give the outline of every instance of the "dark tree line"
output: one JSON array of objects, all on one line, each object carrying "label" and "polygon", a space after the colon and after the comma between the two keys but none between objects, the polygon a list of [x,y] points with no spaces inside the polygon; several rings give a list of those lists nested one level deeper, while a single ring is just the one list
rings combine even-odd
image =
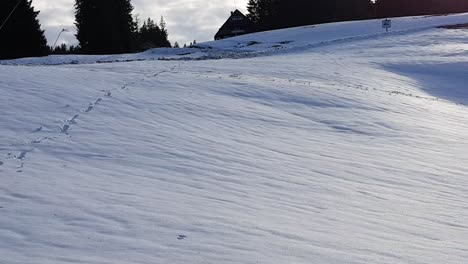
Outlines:
[{"label": "dark tree line", "polygon": [[455,13],[464,12],[468,12],[468,0],[378,0],[376,3],[377,17],[387,17],[410,16],[421,15],[440,14]]},{"label": "dark tree line", "polygon": [[59,55],[72,54],[81,54],[80,48],[77,46],[73,46],[75,45],[68,46],[64,43],[60,45],[55,47],[50,47],[49,45],[49,54]]},{"label": "dark tree line", "polygon": [[[165,22],[162,16],[159,25],[154,22],[150,17],[144,22],[142,26],[131,32],[130,45],[129,44],[130,50],[122,52],[135,52],[144,51],[152,48],[165,47],[171,47],[171,44],[168,39],[168,35]],[[56,47],[49,47],[50,51],[50,54],[60,55],[65,54],[90,54],[97,53],[95,54],[115,53],[115,51],[110,51],[106,52],[101,50],[93,52],[92,50],[84,50],[79,46],[73,46],[75,45],[67,46],[66,44],[62,44]],[[138,19],[135,19],[136,23],[138,23]],[[103,40],[97,39],[95,41],[101,41]]]},{"label": "dark tree line", "polygon": [[163,17],[158,26],[150,17],[145,21],[140,29],[138,26],[138,20],[132,17],[133,7],[130,0],[76,0],[75,5],[76,11],[75,13],[77,32],[76,36],[82,53],[87,54],[113,54],[135,52],[158,47],[170,47],[171,45],[168,39],[168,34]]},{"label": "dark tree line", "polygon": [[275,29],[331,22],[350,20],[358,20],[370,18],[372,15],[372,6],[373,4],[371,0],[250,0],[247,7],[248,11],[248,16],[255,25],[257,31],[261,31]]},{"label": "dark tree line", "polygon": [[162,16],[158,26],[151,18],[148,18],[138,30],[135,34],[136,45],[135,45],[138,51],[142,51],[153,48],[162,47],[171,47],[171,44],[168,39],[168,33],[166,28],[166,24]]},{"label": "dark tree line", "polygon": [[149,17],[139,29],[137,21],[132,16],[133,7],[130,0],[75,0],[75,16],[77,31],[76,35],[79,45],[68,47],[64,44],[54,47],[47,46],[47,41],[37,18],[38,13],[32,6],[32,0],[0,0],[0,59],[11,59],[23,57],[42,56],[50,54],[110,54],[135,52],[157,47],[171,47],[165,22],[162,18],[159,25],[153,22]]},{"label": "dark tree line", "polygon": [[[35,11],[31,4],[31,0],[26,0],[18,2],[17,0],[0,0],[0,26],[3,25],[0,29],[0,59],[10,59],[22,57],[41,56],[47,55],[48,51],[47,42],[44,33],[40,26],[37,16],[39,12]],[[11,14],[11,16],[7,21],[7,17]],[[13,8],[18,4],[17,9]]]},{"label": "dark tree line", "polygon": [[131,14],[133,7],[129,0],[76,0],[75,5],[76,10],[75,15],[77,32],[76,36],[80,44],[82,52],[88,54],[102,54],[123,53],[131,51],[132,32],[136,30],[136,25]]},{"label": "dark tree line", "polygon": [[373,18],[438,14],[468,12],[468,0],[377,0],[376,2],[369,0],[249,0],[247,8],[249,17],[256,27],[255,31],[260,31],[299,26],[341,21],[358,20]]}]

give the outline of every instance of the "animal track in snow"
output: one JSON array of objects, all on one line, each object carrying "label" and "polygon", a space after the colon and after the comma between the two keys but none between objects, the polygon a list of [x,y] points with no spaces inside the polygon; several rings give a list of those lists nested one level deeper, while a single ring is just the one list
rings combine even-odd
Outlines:
[{"label": "animal track in snow", "polygon": [[41,125],[40,127],[32,131],[31,133],[37,133],[41,131],[42,131],[43,127]]},{"label": "animal track in snow", "polygon": [[92,109],[93,111],[94,106],[93,105],[89,105],[87,109],[84,111],[87,113],[91,111]]},{"label": "animal track in snow", "polygon": [[127,89],[129,89],[127,87],[131,85],[134,85],[135,83],[136,82],[131,82],[129,83],[125,83],[121,88],[122,90]]},{"label": "animal track in snow", "polygon": [[68,136],[68,130],[70,129],[70,125],[66,124],[64,125],[62,125],[64,126],[60,128],[60,133],[67,134]]},{"label": "animal track in snow", "polygon": [[18,170],[16,172],[20,173],[24,171],[21,170],[24,168],[24,163],[21,163],[20,167],[18,167]]},{"label": "animal track in snow", "polygon": [[[127,91],[129,86],[137,84],[137,82],[142,82],[150,78],[156,77],[164,73],[177,71],[176,70],[182,65],[180,64],[172,67],[168,70],[163,70],[158,72],[154,72],[143,76],[139,81],[134,81],[123,84],[120,88],[100,90],[104,93],[102,96],[97,98],[89,104],[85,110],[81,110],[79,114],[76,114],[72,117],[68,119],[56,122],[53,123],[59,125],[58,129],[52,130],[44,130],[44,128],[47,128],[47,124],[39,127],[29,133],[46,133],[62,134],[69,135],[69,131],[72,129],[72,125],[78,124],[77,120],[80,116],[80,114],[87,113],[91,112],[94,108],[102,102],[104,97],[108,98],[112,96],[115,91],[127,89]],[[3,160],[0,160],[0,166],[8,164],[9,160],[18,160],[23,161],[29,156],[28,153],[32,152],[36,149],[37,145],[44,142],[44,141],[56,139],[59,136],[52,136],[48,136],[42,137],[35,138],[37,139],[30,140],[23,144],[23,147],[31,148],[31,150],[22,151],[17,155],[13,155],[11,152],[7,154]],[[24,167],[24,163],[21,163],[21,165],[16,172],[22,172],[22,168]],[[182,240],[187,237],[181,234],[177,239]],[[62,107],[69,108],[72,106],[69,103]]]},{"label": "animal track in snow", "polygon": [[14,157],[19,160],[23,160],[26,156],[28,152],[27,151],[23,151],[17,156]]},{"label": "animal track in snow", "polygon": [[77,123],[76,120],[79,116],[78,114],[76,115],[74,115],[70,120],[69,118],[66,122],[70,124],[76,124]]}]

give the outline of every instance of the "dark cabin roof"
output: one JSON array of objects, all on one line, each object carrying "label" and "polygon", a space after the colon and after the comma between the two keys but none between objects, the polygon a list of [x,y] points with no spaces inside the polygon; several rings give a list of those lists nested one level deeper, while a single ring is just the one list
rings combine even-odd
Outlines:
[{"label": "dark cabin roof", "polygon": [[253,27],[251,22],[243,13],[236,9],[235,11],[231,12],[231,15],[225,23],[224,23],[215,36],[215,40],[217,40],[236,36],[251,33]]}]

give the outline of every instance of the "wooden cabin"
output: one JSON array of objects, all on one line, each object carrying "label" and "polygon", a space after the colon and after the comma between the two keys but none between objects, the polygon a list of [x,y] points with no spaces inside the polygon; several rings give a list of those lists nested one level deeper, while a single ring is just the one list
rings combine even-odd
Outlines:
[{"label": "wooden cabin", "polygon": [[253,32],[253,27],[252,23],[243,13],[236,9],[234,12],[231,12],[231,15],[225,23],[224,23],[215,36],[215,40],[219,40],[236,36],[247,34]]}]

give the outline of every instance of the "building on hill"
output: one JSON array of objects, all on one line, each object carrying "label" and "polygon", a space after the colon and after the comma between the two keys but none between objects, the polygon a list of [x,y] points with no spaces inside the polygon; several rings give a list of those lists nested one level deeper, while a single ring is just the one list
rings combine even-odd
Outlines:
[{"label": "building on hill", "polygon": [[236,9],[234,12],[231,12],[231,15],[225,23],[224,23],[215,36],[215,40],[219,40],[236,36],[247,34],[253,32],[253,24],[243,13]]}]

